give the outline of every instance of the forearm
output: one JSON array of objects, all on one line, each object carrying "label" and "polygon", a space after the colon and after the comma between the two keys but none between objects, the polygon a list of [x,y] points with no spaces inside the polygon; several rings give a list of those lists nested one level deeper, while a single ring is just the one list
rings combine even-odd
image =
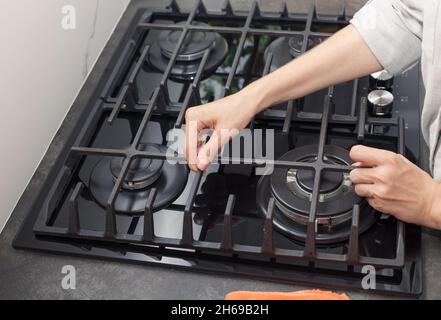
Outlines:
[{"label": "forearm", "polygon": [[361,37],[357,30],[351,25],[339,32],[320,45],[276,71],[256,81],[243,90],[256,100],[255,113],[259,112],[268,107],[275,104],[305,96],[328,86],[361,77],[376,71],[381,70],[381,66]]}]

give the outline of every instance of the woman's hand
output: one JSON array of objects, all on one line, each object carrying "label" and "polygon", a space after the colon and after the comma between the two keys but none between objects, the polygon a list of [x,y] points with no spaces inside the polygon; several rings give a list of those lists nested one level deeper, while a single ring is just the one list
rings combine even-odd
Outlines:
[{"label": "woman's hand", "polygon": [[[185,116],[186,122],[185,135],[186,133],[185,146],[185,154],[189,167],[194,171],[198,170],[203,171],[208,167],[213,159],[218,153],[221,147],[236,135],[238,134],[240,130],[246,127],[258,110],[260,102],[258,95],[252,94],[251,88],[216,101],[204,105],[193,107],[188,109]],[[205,144],[200,141],[200,135],[203,129],[214,129],[209,141]]]},{"label": "woman's hand", "polygon": [[[349,25],[316,47],[282,67],[249,85],[240,92],[209,104],[188,109],[186,113],[186,148],[185,155],[191,170],[205,170],[220,148],[225,143],[247,125],[255,114],[270,106],[289,100],[305,96],[333,84],[343,82],[381,70],[381,66],[355,27]],[[214,133],[208,143],[202,146],[198,138],[203,129],[213,129]]]},{"label": "woman's hand", "polygon": [[350,156],[359,168],[353,170],[350,174],[350,179],[355,185],[355,190],[358,195],[362,197],[366,197],[371,206],[381,212],[395,216],[398,219],[407,222],[434,228],[441,229],[441,185],[435,181],[425,172],[401,155],[388,151],[362,146],[355,146],[351,149]]}]

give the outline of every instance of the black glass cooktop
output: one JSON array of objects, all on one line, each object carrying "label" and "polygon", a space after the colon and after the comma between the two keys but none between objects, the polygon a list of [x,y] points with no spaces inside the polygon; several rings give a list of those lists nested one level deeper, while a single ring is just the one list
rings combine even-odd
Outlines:
[{"label": "black glass cooktop", "polygon": [[[209,14],[201,2],[189,13],[183,13],[173,1],[169,10],[162,12],[139,10],[111,62],[112,75],[97,87],[98,94],[89,104],[47,180],[14,242],[15,248],[29,248],[68,254],[155,264],[325,287],[362,289],[363,268],[368,265],[376,269],[376,290],[393,294],[420,295],[421,289],[420,228],[400,222],[369,207],[365,200],[357,197],[348,178],[352,163],[348,156],[352,145],[361,144],[401,153],[419,165],[418,73],[416,68],[396,77],[389,88],[374,88],[368,77],[330,87],[306,97],[275,106],[256,116],[248,128],[252,132],[263,132],[262,147],[268,151],[271,144],[273,157],[232,158],[225,153],[203,173],[189,172],[180,153],[182,144],[166,138],[183,128],[185,111],[192,106],[211,101],[236,92],[252,81],[292,60],[348,24],[347,16],[319,20],[313,6],[307,15],[291,15],[285,10],[277,17],[264,15],[255,3],[247,16],[236,15],[227,2],[223,15]],[[393,94],[393,108],[387,115],[372,114],[367,94],[376,89],[383,89]],[[257,174],[264,164],[274,169],[266,175]],[[257,138],[251,133],[253,145]]]}]

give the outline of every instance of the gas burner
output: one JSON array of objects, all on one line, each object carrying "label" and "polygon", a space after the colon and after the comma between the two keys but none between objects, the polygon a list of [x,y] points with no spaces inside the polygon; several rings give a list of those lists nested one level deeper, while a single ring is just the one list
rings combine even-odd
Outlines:
[{"label": "gas burner", "polygon": [[[289,52],[293,58],[298,57],[301,53],[304,40],[304,37],[301,35],[297,35],[288,38],[288,45],[290,49]],[[308,37],[308,44],[307,49],[309,49],[313,47],[314,43],[312,39]]]},{"label": "gas burner", "polygon": [[[141,158],[133,160],[123,183],[123,188],[129,190],[137,190],[145,188],[152,184],[159,178],[164,161],[156,159]],[[125,158],[119,157],[113,157],[110,164],[110,168],[113,178],[114,183],[119,175]],[[142,145],[141,147],[143,151],[154,152],[160,152],[159,148],[154,145]]]},{"label": "gas burner", "polygon": [[[265,62],[271,52],[273,54],[272,67],[272,71],[288,63],[294,58],[296,58],[301,55],[304,38],[304,35],[296,35],[289,37],[282,37],[275,40],[267,47],[265,51],[264,56]],[[308,37],[308,41],[307,50],[311,49],[322,42],[324,38],[318,37]]]},{"label": "gas burner", "polygon": [[[186,166],[181,164],[175,164],[173,165],[166,161],[155,159],[142,158],[132,160],[131,164],[115,203],[115,212],[132,215],[143,214],[150,189],[155,188],[158,190],[153,207],[154,210],[158,210],[170,204],[180,195],[186,184],[188,171]],[[100,160],[91,172],[89,187],[92,195],[99,204],[105,207],[112,191],[116,180],[121,170],[124,158],[120,157],[107,157]],[[167,147],[155,144],[140,144],[139,149],[141,151],[160,153],[166,154]]]},{"label": "gas burner", "polygon": [[[204,75],[207,76],[216,70],[219,65],[223,62],[228,52],[228,44],[224,37],[217,33],[195,30],[189,31],[181,48],[170,74],[171,78],[181,81],[192,81],[197,73],[202,58],[206,50],[211,51],[204,70]],[[149,64],[162,72],[166,70],[169,60],[172,56],[182,31],[175,30],[173,31],[170,30],[161,32],[157,40],[152,46],[149,52]],[[205,27],[209,25],[198,22],[194,25]]]},{"label": "gas burner", "polygon": [[[272,176],[263,176],[260,180],[257,187],[257,200],[260,211],[265,214],[269,198],[274,197],[276,206],[274,212],[274,226],[280,232],[295,240],[306,241],[306,230],[312,198],[314,178],[313,170],[300,169],[275,168]],[[347,173],[343,173],[331,171],[324,171],[321,177],[319,199],[316,218],[317,235],[316,240],[318,244],[328,244],[337,243],[349,239],[353,205],[359,204],[363,212],[360,216],[360,232],[364,232],[376,222],[378,216],[372,208],[364,201],[356,195]],[[316,162],[318,145],[308,145],[290,151],[281,157],[280,161],[303,162]],[[352,164],[348,151],[340,147],[328,145],[324,149],[324,162],[329,164],[348,165]]]}]

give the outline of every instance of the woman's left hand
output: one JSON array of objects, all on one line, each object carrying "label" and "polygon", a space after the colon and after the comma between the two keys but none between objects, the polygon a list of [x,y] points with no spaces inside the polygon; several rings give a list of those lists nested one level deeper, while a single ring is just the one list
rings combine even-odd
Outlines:
[{"label": "woman's left hand", "polygon": [[441,185],[434,180],[425,172],[401,155],[388,151],[358,145],[353,147],[350,152],[351,159],[356,162],[355,166],[360,167],[350,172],[350,179],[355,185],[355,192],[360,196],[366,198],[371,206],[381,212],[392,215],[402,221],[421,225],[438,229],[441,229]]}]

